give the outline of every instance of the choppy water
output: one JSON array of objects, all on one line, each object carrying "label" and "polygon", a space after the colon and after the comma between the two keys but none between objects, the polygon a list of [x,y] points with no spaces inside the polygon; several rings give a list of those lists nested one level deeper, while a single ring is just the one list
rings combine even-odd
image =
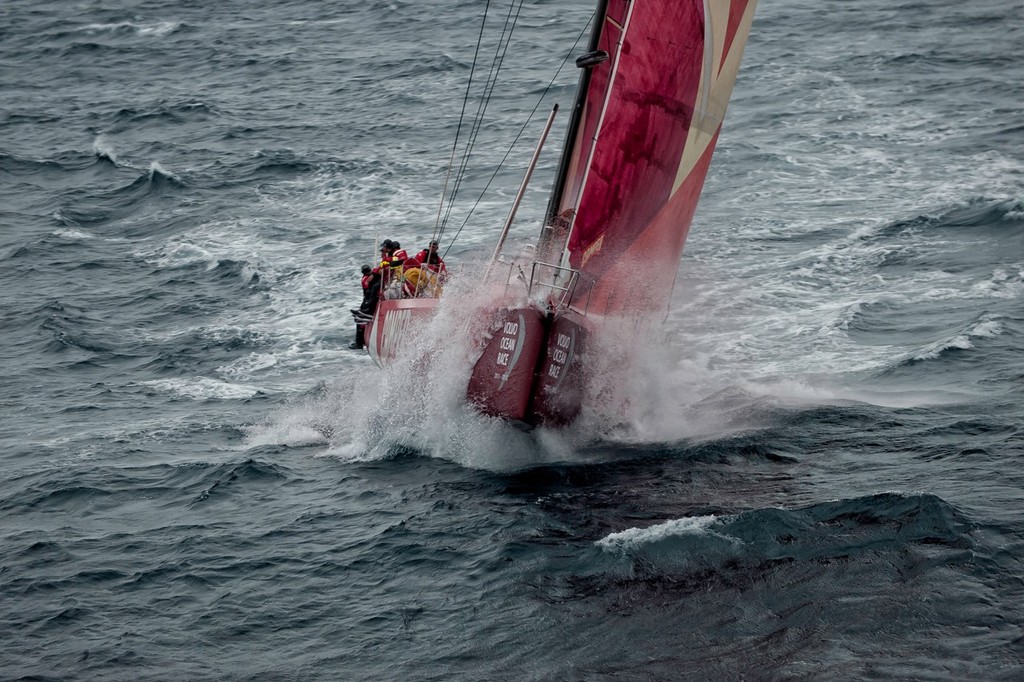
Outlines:
[{"label": "choppy water", "polygon": [[[639,344],[633,378],[616,388],[632,407],[628,419],[610,428],[589,412],[571,432],[524,435],[460,410],[458,370],[420,379],[412,369],[382,374],[347,348],[359,267],[382,236],[421,243],[430,233],[475,42],[481,2],[264,3],[46,2],[7,0],[0,7],[0,345],[3,349],[0,438],[0,679],[669,679],[803,678],[1020,679],[1024,674],[1024,431],[1024,115],[1021,111],[1024,7],[1020,0],[818,2],[762,0],[719,148],[690,238],[665,336]],[[468,188],[480,189],[591,14],[590,2],[526,4],[501,92],[489,106]],[[489,248],[531,150],[523,143],[448,255],[451,264],[470,263]],[[532,240],[555,160],[552,150],[530,192],[514,240]],[[568,105],[575,74],[563,71],[551,96]]]}]

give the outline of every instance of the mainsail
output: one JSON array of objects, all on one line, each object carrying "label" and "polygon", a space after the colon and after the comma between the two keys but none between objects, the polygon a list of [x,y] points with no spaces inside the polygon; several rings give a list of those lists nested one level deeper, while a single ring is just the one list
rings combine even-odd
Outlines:
[{"label": "mainsail", "polygon": [[546,241],[564,247],[561,264],[581,272],[574,299],[575,308],[586,307],[591,314],[642,313],[666,309],[683,247],[712,156],[752,22],[756,0],[608,0],[600,5],[591,46],[610,55],[581,79],[586,89],[578,103],[576,130],[571,130],[549,213]]}]

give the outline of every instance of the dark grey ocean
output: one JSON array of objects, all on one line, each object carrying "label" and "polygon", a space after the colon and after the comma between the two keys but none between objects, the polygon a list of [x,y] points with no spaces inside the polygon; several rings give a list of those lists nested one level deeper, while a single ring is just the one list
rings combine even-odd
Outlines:
[{"label": "dark grey ocean", "polygon": [[[590,408],[570,430],[526,433],[472,413],[458,401],[462,375],[405,367],[384,371],[349,349],[360,268],[384,236],[421,249],[433,229],[485,3],[466,0],[205,2],[3,0],[0,17],[0,680],[553,680],[1024,679],[1024,34],[1023,0],[761,0],[720,143],[692,229],[664,330],[634,339],[623,361],[633,369],[600,400],[627,406],[616,420]],[[592,1],[530,0],[523,5],[446,237],[447,261],[468,282],[492,247],[551,103],[571,104],[576,69],[560,66],[593,13]],[[534,240],[566,124],[557,123],[512,234],[513,245]],[[509,5],[494,5],[481,59],[489,63]],[[545,92],[540,107],[472,214],[481,189]],[[430,328],[426,343],[457,344],[459,336]]]}]

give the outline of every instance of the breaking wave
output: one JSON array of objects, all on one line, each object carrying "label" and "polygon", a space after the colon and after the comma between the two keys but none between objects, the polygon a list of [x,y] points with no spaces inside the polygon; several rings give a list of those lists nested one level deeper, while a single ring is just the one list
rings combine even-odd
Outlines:
[{"label": "breaking wave", "polygon": [[727,569],[738,564],[755,565],[765,561],[821,562],[847,560],[872,552],[896,550],[907,545],[938,545],[966,551],[973,547],[975,525],[956,508],[934,495],[922,494],[883,493],[869,496],[816,504],[797,509],[761,509],[730,515],[683,518],[644,528],[634,528],[610,534],[595,543],[601,550],[627,562],[625,566],[642,574],[692,572]]},{"label": "breaking wave", "polygon": [[969,326],[951,336],[936,341],[914,352],[905,362],[917,362],[937,359],[947,354],[974,349],[977,339],[991,339],[1002,333],[1004,328],[998,317],[990,315],[983,315]]},{"label": "breaking wave", "polygon": [[181,22],[167,21],[147,23],[139,23],[128,21],[88,24],[77,28],[76,32],[88,34],[123,34],[147,36],[165,36],[183,29],[185,25]]}]

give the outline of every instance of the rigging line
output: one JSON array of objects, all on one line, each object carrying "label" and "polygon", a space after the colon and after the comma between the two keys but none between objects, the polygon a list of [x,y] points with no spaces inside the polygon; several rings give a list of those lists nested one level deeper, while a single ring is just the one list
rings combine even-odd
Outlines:
[{"label": "rigging line", "polygon": [[483,122],[486,109],[490,101],[506,54],[510,45],[513,32],[523,5],[524,0],[520,0],[514,18],[511,14],[516,7],[515,0],[512,1],[503,29],[502,34],[496,47],[495,53],[478,109],[459,171],[456,177],[455,185],[450,197],[448,207],[440,228],[443,231],[450,217],[456,196],[461,185],[477,138]]},{"label": "rigging line", "polygon": [[441,257],[445,256],[478,207],[483,197],[493,182],[504,163],[523,134],[557,79],[561,71],[572,56],[580,41],[587,32],[596,15],[596,10],[579,35],[539,98],[536,104],[503,156],[463,222],[458,229],[449,246]]},{"label": "rigging line", "polygon": [[[481,108],[488,94],[488,85],[494,76],[495,58],[493,56],[488,73],[485,79],[482,93],[475,114],[471,119],[470,131],[467,136],[466,148],[461,155],[459,167],[455,174],[451,192],[447,197],[447,205],[444,211],[444,215],[435,226],[435,231],[442,234],[453,209],[454,203],[463,179],[473,145],[474,133],[481,124]],[[501,37],[496,47],[496,54],[500,49],[506,33],[509,19],[515,0],[511,1],[509,13],[506,17]],[[449,170],[450,173],[454,160],[454,148]],[[474,69],[478,61],[478,55],[474,54]],[[470,93],[467,88],[467,99]]]},{"label": "rigging line", "polygon": [[504,60],[512,40],[512,35],[524,2],[520,0],[514,18],[511,10],[516,9],[515,0],[509,5],[509,14],[506,18],[505,26],[502,31],[502,36],[496,47],[495,54],[490,71],[484,85],[484,90],[481,94],[477,114],[470,132],[464,156],[445,213],[438,229],[439,233],[443,233],[452,216],[456,203],[456,199],[466,177],[469,166],[469,161],[476,146],[476,141],[483,126],[484,116],[488,104],[493,97]]},{"label": "rigging line", "polygon": [[436,218],[434,231],[437,232],[449,180],[456,152],[469,97],[478,56],[483,37],[487,16],[489,10],[490,0],[487,0],[475,50],[469,78],[461,110],[451,154],[439,204],[438,213]]},{"label": "rigging line", "polygon": [[[490,0],[488,0],[487,5],[482,22],[477,44],[474,54],[471,72],[464,99],[455,141],[454,141],[445,182],[445,192],[442,193],[441,202],[435,222],[435,232],[442,232],[444,224],[447,220],[452,209],[452,205],[461,183],[465,160],[460,165],[459,170],[455,172],[455,177],[450,194],[447,194],[448,183],[454,169],[454,161],[465,119],[465,115],[469,100],[472,94],[473,78],[479,62],[480,51],[487,22]],[[441,215],[446,199],[448,203],[442,220]],[[477,125],[474,119],[471,131]],[[487,80],[491,77],[489,72]],[[493,61],[491,68],[493,71]]]},{"label": "rigging line", "polygon": [[439,227],[439,232],[443,233],[448,223],[455,205],[455,200],[465,178],[469,163],[479,132],[483,125],[484,115],[493,93],[504,58],[510,45],[513,32],[522,8],[523,0],[519,0],[519,9],[513,18],[512,13],[516,7],[515,0],[512,0],[501,35],[496,45],[495,52],[478,106],[477,112],[470,131],[466,148],[455,181],[444,216]]}]

